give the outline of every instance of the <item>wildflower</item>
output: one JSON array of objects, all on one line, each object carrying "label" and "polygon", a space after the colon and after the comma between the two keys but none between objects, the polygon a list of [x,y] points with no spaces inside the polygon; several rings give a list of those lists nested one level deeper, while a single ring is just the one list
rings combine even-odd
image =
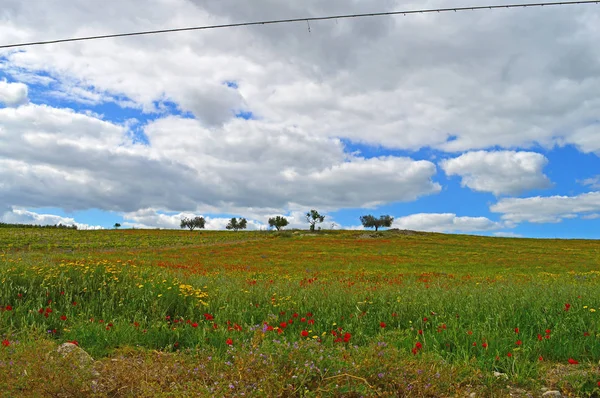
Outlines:
[{"label": "wildflower", "polygon": [[564,311],[569,311],[569,310],[571,306],[571,304],[567,303],[565,303]]},{"label": "wildflower", "polygon": [[281,329],[285,329],[287,327],[287,323],[285,322],[281,322],[279,326],[280,326]]},{"label": "wildflower", "polygon": [[543,357],[541,356],[539,356],[538,360],[541,361],[543,361]]},{"label": "wildflower", "polygon": [[419,329],[418,332],[419,335],[423,335],[423,330]]},{"label": "wildflower", "polygon": [[215,323],[214,322],[212,326],[214,330],[218,329],[218,324]]},{"label": "wildflower", "polygon": [[299,320],[302,322],[306,322],[306,318],[304,317],[303,317]]},{"label": "wildflower", "polygon": [[522,345],[522,341],[521,340],[517,340],[516,343],[517,346],[521,346]]},{"label": "wildflower", "polygon": [[74,306],[78,305],[77,304],[77,302],[73,301],[72,304]]},{"label": "wildflower", "polygon": [[508,352],[507,355],[507,357],[510,357],[508,358],[512,357],[512,353]]},{"label": "wildflower", "polygon": [[477,345],[476,341],[475,343],[474,341],[472,344],[473,347],[476,347]]},{"label": "wildflower", "polygon": [[213,315],[209,314],[210,313],[205,313],[204,316],[205,319],[209,321],[214,320],[214,319]]},{"label": "wildflower", "polygon": [[546,329],[545,332],[545,333],[549,335],[551,332],[551,330],[550,329]]},{"label": "wildflower", "polygon": [[590,333],[588,332],[584,332],[584,337],[586,337],[590,336]]},{"label": "wildflower", "polygon": [[309,318],[313,317],[313,313],[311,312],[309,312],[305,315]]},{"label": "wildflower", "polygon": [[578,361],[571,358],[569,358],[568,361],[568,363],[573,365],[578,364],[580,363]]},{"label": "wildflower", "polygon": [[343,341],[345,342],[349,342],[351,338],[351,334],[347,332],[344,335]]},{"label": "wildflower", "polygon": [[10,341],[8,339],[4,339],[2,342],[2,346],[7,347],[10,345]]},{"label": "wildflower", "polygon": [[470,330],[468,331],[467,332],[468,335],[472,335],[474,333]]},{"label": "wildflower", "polygon": [[304,337],[308,337],[309,334],[307,330],[302,330],[301,334],[303,338]]},{"label": "wildflower", "polygon": [[386,324],[384,322],[380,322],[380,326],[381,328],[385,328],[386,326]]},{"label": "wildflower", "polygon": [[73,341],[66,341],[69,343],[73,344],[77,346],[79,346],[78,342],[75,340],[71,340]]},{"label": "wildflower", "polygon": [[422,350],[422,343],[420,342],[416,342],[415,347],[420,350],[421,348]]},{"label": "wildflower", "polygon": [[518,334],[519,334],[519,328],[518,327],[514,329],[515,333]]},{"label": "wildflower", "polygon": [[230,338],[229,337],[226,341],[226,344],[229,345],[233,345],[233,340]]},{"label": "wildflower", "polygon": [[485,342],[483,342],[482,345],[483,348],[487,349],[488,348],[488,344]]},{"label": "wildflower", "polygon": [[12,306],[8,305],[3,308],[7,311],[11,311],[13,308]]},{"label": "wildflower", "polygon": [[132,324],[134,324],[134,328],[135,326],[136,328],[140,326],[140,325],[137,321]]},{"label": "wildflower", "polygon": [[195,322],[190,325],[194,328],[197,328],[198,327],[198,323]]},{"label": "wildflower", "polygon": [[423,322],[427,322],[428,320],[427,316],[426,318],[425,316],[423,319]]},{"label": "wildflower", "polygon": [[67,319],[66,315],[61,315],[60,318],[61,320],[66,321]]},{"label": "wildflower", "polygon": [[297,313],[293,313],[293,317],[296,318],[300,315]]},{"label": "wildflower", "polygon": [[313,325],[315,321],[313,320],[315,319],[309,319],[307,323],[310,325]]},{"label": "wildflower", "polygon": [[397,313],[393,312],[392,315],[392,317],[397,317]]}]

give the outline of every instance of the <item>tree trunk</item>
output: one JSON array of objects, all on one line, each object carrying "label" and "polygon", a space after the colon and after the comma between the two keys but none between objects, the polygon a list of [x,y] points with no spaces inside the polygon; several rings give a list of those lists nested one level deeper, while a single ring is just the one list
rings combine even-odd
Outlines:
[{"label": "tree trunk", "polygon": [[376,230],[377,233],[378,230],[378,226],[375,226]]}]

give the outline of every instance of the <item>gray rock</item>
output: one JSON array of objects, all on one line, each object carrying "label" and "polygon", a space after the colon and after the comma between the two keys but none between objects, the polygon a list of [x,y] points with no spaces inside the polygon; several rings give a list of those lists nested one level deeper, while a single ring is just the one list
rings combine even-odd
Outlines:
[{"label": "gray rock", "polygon": [[554,397],[557,398],[562,397],[561,393],[558,391],[554,390],[550,390],[545,392],[542,394],[542,397],[546,397],[546,398],[550,397]]},{"label": "gray rock", "polygon": [[63,358],[67,358],[69,359],[80,368],[86,368],[91,369],[91,374],[95,377],[99,376],[99,373],[92,368],[94,360],[86,351],[74,344],[70,343],[64,343],[58,347],[57,351]]},{"label": "gray rock", "polygon": [[508,375],[507,375],[504,373],[502,373],[494,371],[493,373],[494,377],[498,378],[502,378],[506,380],[508,379]]}]

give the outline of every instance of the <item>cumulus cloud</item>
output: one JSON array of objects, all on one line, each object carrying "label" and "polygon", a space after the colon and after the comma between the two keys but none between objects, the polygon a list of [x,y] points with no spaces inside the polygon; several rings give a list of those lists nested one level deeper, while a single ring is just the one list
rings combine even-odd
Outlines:
[{"label": "cumulus cloud", "polygon": [[[461,151],[491,147],[531,147],[537,143],[546,146],[573,144],[587,153],[600,150],[595,119],[600,109],[600,60],[595,49],[599,38],[600,10],[592,6],[486,11],[314,22],[309,33],[303,24],[288,24],[129,38],[31,48],[23,52],[5,51],[5,72],[17,74],[40,71],[51,75],[58,83],[69,82],[63,90],[76,95],[72,82],[79,82],[82,89],[105,93],[104,98],[91,98],[98,101],[124,96],[146,111],[157,111],[157,102],[170,101],[191,112],[207,126],[219,126],[234,118],[235,109],[247,109],[270,124],[294,126],[319,135],[335,135],[356,141],[412,150],[428,146],[450,151]],[[0,34],[16,41],[65,36],[262,19],[418,8],[440,6],[437,1],[304,1],[301,7],[293,1],[256,0],[250,6],[235,0],[204,2],[188,0],[129,2],[106,1],[101,9],[92,9],[83,1],[58,0],[51,9],[32,9],[18,0],[5,0]],[[396,40],[410,32],[412,39],[398,46]],[[237,80],[240,89],[226,87],[224,81]],[[448,0],[443,6],[457,5],[459,0]]]},{"label": "cumulus cloud", "polygon": [[522,238],[523,236],[519,234],[512,232],[494,232],[493,235],[497,237],[519,238]]},{"label": "cumulus cloud", "polygon": [[539,153],[529,152],[503,151],[476,151],[467,153],[455,158],[443,160],[440,165],[448,176],[458,175],[462,178],[461,185],[482,192],[490,192],[496,195],[516,195],[528,190],[548,188],[551,184],[547,176],[543,174],[543,168],[548,164],[548,159]]},{"label": "cumulus cloud", "polygon": [[0,220],[5,223],[16,224],[41,225],[43,226],[48,225],[55,225],[60,224],[69,226],[76,225],[80,229],[102,229],[102,227],[80,223],[76,222],[73,218],[60,216],[49,214],[41,214],[22,209],[14,208],[1,214]]},{"label": "cumulus cloud", "polygon": [[393,228],[405,229],[432,232],[448,232],[452,233],[465,232],[476,232],[496,230],[504,227],[502,223],[495,222],[485,217],[460,217],[452,213],[444,213],[440,214],[432,213],[422,213],[396,218],[393,224]]},{"label": "cumulus cloud", "polygon": [[561,196],[518,198],[504,198],[489,208],[493,212],[502,214],[501,218],[507,222],[516,223],[524,222],[539,223],[557,223],[565,219],[575,218],[579,216],[584,216],[593,217],[591,213],[600,212],[600,192],[591,192],[573,196]]},{"label": "cumulus cloud", "polygon": [[233,120],[220,128],[207,128],[199,120],[176,117],[166,117],[150,123],[144,129],[151,145],[147,146],[132,142],[127,126],[115,124],[90,115],[43,105],[30,104],[21,107],[0,109],[0,179],[3,189],[3,204],[30,207],[46,207],[59,206],[72,210],[95,208],[114,211],[134,212],[140,209],[153,208],[174,211],[192,211],[210,209],[218,213],[229,213],[231,208],[259,208],[265,210],[292,210],[298,207],[317,206],[324,210],[348,207],[359,207],[389,202],[414,200],[418,197],[440,192],[440,185],[432,181],[437,169],[432,162],[392,157],[365,159],[347,155],[340,140],[323,137],[285,126],[273,126],[260,121]]},{"label": "cumulus cloud", "polygon": [[10,107],[18,106],[28,102],[28,86],[22,83],[11,83],[1,80],[0,81],[0,105],[3,104]]}]

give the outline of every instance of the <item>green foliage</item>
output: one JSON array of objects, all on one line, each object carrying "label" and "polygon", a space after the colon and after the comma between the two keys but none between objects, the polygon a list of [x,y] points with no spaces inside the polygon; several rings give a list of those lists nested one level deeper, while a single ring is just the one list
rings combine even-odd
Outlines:
[{"label": "green foliage", "polygon": [[388,215],[383,215],[378,218],[371,215],[360,216],[360,221],[365,228],[375,228],[376,232],[381,227],[385,227],[389,228],[392,225],[394,218]]},{"label": "green foliage", "polygon": [[180,227],[183,228],[189,228],[190,231],[192,231],[196,228],[204,229],[205,225],[205,219],[202,217],[195,217],[192,219],[188,218],[184,218],[181,220]]},{"label": "green foliage", "polygon": [[53,225],[42,225],[22,224],[4,223],[0,222],[0,228],[34,228],[38,229],[42,228],[47,229],[68,229],[77,230],[77,226],[75,225],[64,225],[61,223]]},{"label": "green foliage", "polygon": [[121,224],[119,223],[115,223],[114,226],[115,229],[117,229],[121,227]]},{"label": "green foliage", "polygon": [[[317,223],[321,223],[324,221],[325,217],[324,215],[320,215],[317,210],[313,209],[306,213],[306,219],[307,221],[310,225],[310,230],[315,232],[315,228]],[[320,226],[319,229],[320,231]]]},{"label": "green foliage", "polygon": [[277,217],[269,218],[268,223],[270,228],[275,227],[277,231],[279,231],[290,223],[288,221],[285,217],[279,216],[275,216]]},{"label": "green foliage", "polygon": [[231,219],[227,225],[226,224],[226,229],[228,230],[232,230],[237,231],[241,229],[246,229],[247,227],[247,220],[244,218],[237,219],[235,218],[231,218]]}]

